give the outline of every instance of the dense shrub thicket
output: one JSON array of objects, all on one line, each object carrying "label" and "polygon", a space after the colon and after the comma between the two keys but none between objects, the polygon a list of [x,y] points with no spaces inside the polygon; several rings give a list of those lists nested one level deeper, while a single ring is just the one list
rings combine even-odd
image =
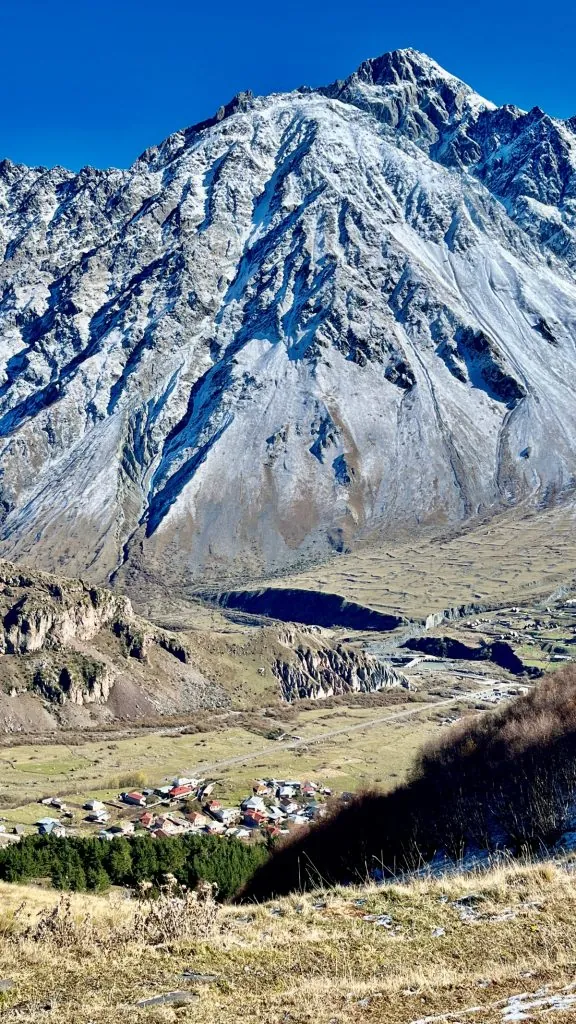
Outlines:
[{"label": "dense shrub thicket", "polygon": [[416,868],[441,852],[457,859],[470,850],[505,847],[513,853],[545,851],[576,821],[576,667],[570,666],[547,677],[530,692],[502,709],[463,721],[442,734],[441,739],[425,748],[417,759],[408,782],[387,795],[365,793],[302,838],[280,846],[267,865],[262,866],[242,893],[243,898],[263,898],[314,885],[364,880],[376,870],[390,874]]},{"label": "dense shrub thicket", "polygon": [[160,886],[165,875],[171,873],[183,885],[194,887],[202,880],[216,883],[220,899],[227,899],[240,888],[268,856],[266,848],[261,844],[248,845],[234,838],[226,839],[215,836],[189,835],[158,840],[147,835],[105,841],[95,838],[40,836],[26,836],[20,842],[0,850],[0,878],[10,882],[20,882],[49,876],[57,889],[104,891],[111,885],[135,886],[144,880]]}]

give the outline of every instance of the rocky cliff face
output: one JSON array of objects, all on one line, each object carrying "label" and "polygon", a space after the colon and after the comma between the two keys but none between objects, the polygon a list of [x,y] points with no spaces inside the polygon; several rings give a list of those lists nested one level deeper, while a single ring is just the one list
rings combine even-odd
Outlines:
[{"label": "rocky cliff face", "polygon": [[117,629],[120,624],[134,619],[130,601],[124,597],[117,597],[107,590],[88,586],[79,581],[70,580],[58,582],[40,574],[32,575],[4,566],[0,570],[0,612],[2,616],[0,636],[0,654],[25,654],[48,648],[60,648],[77,639],[87,641],[91,639],[105,627],[115,622]]},{"label": "rocky cliff face", "polygon": [[462,520],[472,513],[525,500],[544,503],[572,486],[576,464],[575,343],[576,136],[573,123],[509,107],[497,109],[423,55],[407,49],[365,63],[345,83],[258,99],[244,94],[204,124],[181,131],[144,153],[128,171],[64,170],[0,164],[0,548],[5,555],[101,580],[112,574],[125,583],[141,569],[179,584],[280,569],[348,547],[364,535]]},{"label": "rocky cliff face", "polygon": [[[136,616],[128,599],[83,582],[20,569],[4,561],[0,565],[0,731],[43,731],[61,726],[86,727],[119,718],[127,721],[193,711],[203,708],[226,708],[230,702],[227,692],[214,680],[210,681],[194,666],[186,639]],[[88,709],[79,718],[74,709]]]},{"label": "rocky cliff face", "polygon": [[297,634],[289,629],[280,635],[278,640],[288,648],[285,658],[278,657],[273,667],[273,671],[279,681],[284,700],[291,702],[301,699],[317,699],[357,692],[369,693],[392,687],[411,687],[406,676],[373,657],[344,644],[331,644],[316,630],[303,630],[301,626]]}]

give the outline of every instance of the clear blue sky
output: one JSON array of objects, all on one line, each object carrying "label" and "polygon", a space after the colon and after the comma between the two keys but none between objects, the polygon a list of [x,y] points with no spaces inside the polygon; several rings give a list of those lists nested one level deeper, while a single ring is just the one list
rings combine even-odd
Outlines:
[{"label": "clear blue sky", "polygon": [[254,0],[250,2],[161,0],[0,0],[0,155],[22,162],[79,168],[82,164],[127,166],[146,148],[175,130],[205,118],[242,88],[259,94],[290,89],[302,84],[323,84],[348,74],[364,59],[395,48],[411,46],[424,51],[496,103],[513,102],[526,109],[537,104],[556,116],[576,115],[576,12],[572,0],[552,0],[547,4],[506,0],[498,2],[399,0],[389,4],[363,0]]}]

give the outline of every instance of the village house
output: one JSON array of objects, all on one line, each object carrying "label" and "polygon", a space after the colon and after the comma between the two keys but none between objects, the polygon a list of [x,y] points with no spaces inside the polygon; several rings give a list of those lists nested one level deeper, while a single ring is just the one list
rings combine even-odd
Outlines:
[{"label": "village house", "polygon": [[288,786],[284,784],[285,785],[280,786],[277,792],[277,795],[280,800],[292,800],[295,795],[295,790],[292,786]]},{"label": "village house", "polygon": [[119,837],[131,835],[134,831],[134,823],[131,821],[125,820],[110,827],[107,831],[113,836],[119,836]]},{"label": "village house", "polygon": [[217,800],[212,800],[207,803],[204,808],[210,815],[214,817],[216,812],[222,810],[222,804]]},{"label": "village house", "polygon": [[194,829],[200,829],[204,828],[209,821],[208,817],[200,812],[196,811],[192,811],[187,817],[190,824]]},{"label": "village house", "polygon": [[310,823],[308,818],[304,814],[298,813],[292,813],[287,817],[286,822],[289,826],[309,826]]},{"label": "village house", "polygon": [[149,828],[152,824],[154,819],[154,815],[149,811],[147,811],[139,818],[139,822],[141,826],[145,828]]},{"label": "village house", "polygon": [[212,821],[209,821],[205,827],[204,831],[209,834],[222,834],[226,831],[226,826],[222,823],[213,819]]},{"label": "village house", "polygon": [[47,817],[36,822],[36,827],[37,825],[39,835],[52,835],[60,837],[64,837],[66,833],[63,825],[58,820]]},{"label": "village house", "polygon": [[298,802],[295,802],[293,798],[283,797],[280,800],[280,805],[285,814],[290,814],[296,812],[299,808]]},{"label": "village house", "polygon": [[188,786],[192,789],[196,789],[200,785],[203,780],[194,778],[184,777],[177,777],[172,780],[172,786],[177,788],[183,786]]},{"label": "village house", "polygon": [[61,798],[54,796],[47,797],[43,798],[38,802],[46,806],[51,806],[61,810],[65,809],[66,805],[64,801]]},{"label": "village house", "polygon": [[212,815],[216,820],[221,822],[226,825],[229,825],[238,820],[240,813],[237,808],[228,808],[220,807],[211,811]]},{"label": "village house", "polygon": [[317,785],[312,782],[307,781],[302,784],[301,793],[303,797],[314,797],[318,789]]},{"label": "village house", "polygon": [[253,794],[256,796],[266,796],[271,794],[271,789],[267,782],[263,780],[255,780],[253,787]]},{"label": "village house", "polygon": [[242,826],[236,826],[227,829],[225,833],[224,833],[226,837],[232,837],[238,839],[245,840],[249,840],[252,836],[252,831]]},{"label": "village house", "polygon": [[105,807],[104,803],[96,799],[90,799],[83,804],[84,809],[92,812],[97,813],[104,811]]},{"label": "village house", "polygon": [[280,807],[274,806],[270,806],[266,811],[268,819],[273,822],[277,823],[283,821],[285,817],[285,813]]},{"label": "village house", "polygon": [[168,816],[160,816],[155,819],[153,829],[155,835],[158,835],[158,831],[162,831],[164,837],[177,835],[179,831],[178,827]]},{"label": "village house", "polygon": [[258,828],[267,821],[267,815],[257,810],[250,810],[252,811],[245,812],[242,819],[243,824],[248,828],[255,829],[253,828]]},{"label": "village house", "polygon": [[105,823],[110,820],[110,815],[105,808],[101,808],[103,810],[95,811],[87,815],[85,819],[87,822],[101,824]]},{"label": "village house", "polygon": [[169,797],[173,800],[178,800],[190,796],[194,791],[194,787],[187,783],[172,787],[169,791]]},{"label": "village house", "polygon": [[257,795],[244,800],[241,805],[242,810],[245,812],[252,812],[254,811],[262,813],[266,812],[266,806],[263,799]]},{"label": "village house", "polygon": [[325,816],[327,812],[326,805],[316,802],[318,801],[313,801],[304,808],[303,813],[311,820],[317,820]]},{"label": "village house", "polygon": [[124,793],[120,793],[120,798],[124,803],[135,806],[145,806],[146,800],[143,794],[136,791]]},{"label": "village house", "polygon": [[215,783],[209,783],[198,789],[197,796],[198,800],[203,800],[210,796],[214,789]]},{"label": "village house", "polygon": [[188,820],[182,817],[170,816],[170,820],[179,832],[188,832],[192,829]]},{"label": "village house", "polygon": [[171,827],[174,831],[176,833],[186,832],[190,830],[190,824],[188,820],[184,818],[175,816],[172,812],[158,817],[156,821],[161,827]]}]

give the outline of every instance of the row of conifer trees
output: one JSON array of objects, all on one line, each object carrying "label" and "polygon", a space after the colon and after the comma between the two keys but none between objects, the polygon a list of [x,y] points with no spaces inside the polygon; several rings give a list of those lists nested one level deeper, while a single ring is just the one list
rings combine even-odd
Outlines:
[{"label": "row of conifer trees", "polygon": [[56,889],[76,891],[106,891],[111,885],[136,887],[143,881],[159,886],[166,874],[173,874],[182,885],[193,888],[202,880],[216,883],[220,900],[230,898],[269,856],[265,844],[247,844],[234,838],[189,834],[181,837],[159,839],[146,835],[127,838],[121,837],[109,841],[88,837],[26,836],[19,843],[0,849],[0,879],[11,882],[23,882],[49,878]]}]

